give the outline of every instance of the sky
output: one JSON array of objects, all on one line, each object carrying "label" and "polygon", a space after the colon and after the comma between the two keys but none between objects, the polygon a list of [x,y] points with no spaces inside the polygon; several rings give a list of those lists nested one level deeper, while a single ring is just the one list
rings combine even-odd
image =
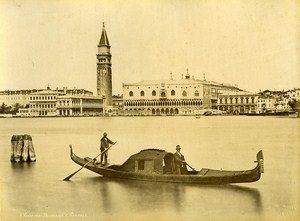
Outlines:
[{"label": "sky", "polygon": [[144,80],[169,80],[171,71],[174,79],[178,79],[189,70],[189,74],[196,79],[203,79],[204,72],[206,80],[224,83],[237,84],[241,89],[253,92],[266,89],[285,90],[300,87],[299,56],[300,3],[296,0],[188,0],[184,1],[176,0],[157,1],[153,0],[94,0],[43,0],[0,0],[0,90],[14,90],[40,88],[45,88],[49,85],[53,90],[57,87],[82,88],[96,93],[96,55],[102,29],[102,22],[104,22],[111,47],[112,61],[113,94],[122,94],[122,83],[132,83]]}]

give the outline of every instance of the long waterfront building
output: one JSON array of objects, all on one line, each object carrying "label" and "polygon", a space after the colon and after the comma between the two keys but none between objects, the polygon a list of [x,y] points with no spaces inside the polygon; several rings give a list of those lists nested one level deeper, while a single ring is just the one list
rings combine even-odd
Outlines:
[{"label": "long waterfront building", "polygon": [[61,96],[57,97],[57,102],[56,107],[58,116],[95,116],[100,114],[103,113],[103,101],[101,97],[93,96],[89,96],[69,95],[63,95],[65,96]]},{"label": "long waterfront building", "polygon": [[[13,106],[17,104],[17,103],[22,106],[25,106],[29,104],[29,101],[30,95],[39,92],[46,90],[44,89],[29,89],[27,90],[10,90],[0,91],[0,106],[3,102],[6,106]],[[54,90],[63,94],[82,95],[82,94],[92,96],[93,92],[83,89],[75,89],[77,88],[70,89],[66,88],[68,87],[64,87],[61,89],[57,88]],[[50,90],[50,88],[48,85],[47,90]]]},{"label": "long waterfront building", "polygon": [[204,80],[194,80],[187,72],[185,78],[176,80],[172,79],[168,80],[152,81],[143,81],[135,83],[131,83],[123,84],[123,114],[126,115],[190,115],[197,114],[200,110],[205,109],[216,108],[216,101],[219,93],[223,93],[229,91],[242,91],[235,85],[226,85],[215,82],[211,82]]},{"label": "long waterfront building", "polygon": [[[98,97],[92,96],[92,92],[84,90],[74,91],[67,93],[68,91],[65,89],[64,91],[52,90],[49,87],[48,89],[31,94],[29,100],[29,107],[28,116],[71,116],[96,115],[102,112],[102,99]],[[26,112],[23,108],[21,112]]]}]

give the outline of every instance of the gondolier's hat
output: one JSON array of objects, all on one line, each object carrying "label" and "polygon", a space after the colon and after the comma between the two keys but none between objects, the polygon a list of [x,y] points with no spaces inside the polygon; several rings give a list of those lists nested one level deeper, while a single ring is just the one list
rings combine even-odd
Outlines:
[{"label": "gondolier's hat", "polygon": [[107,133],[105,132],[104,131],[103,136],[107,136]]},{"label": "gondolier's hat", "polygon": [[176,150],[180,150],[181,149],[180,145],[176,145]]}]

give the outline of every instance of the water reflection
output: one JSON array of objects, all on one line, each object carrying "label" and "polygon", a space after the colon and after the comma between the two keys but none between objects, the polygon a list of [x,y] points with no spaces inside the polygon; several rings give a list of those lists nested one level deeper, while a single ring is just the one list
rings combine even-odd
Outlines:
[{"label": "water reflection", "polygon": [[21,171],[33,168],[35,164],[35,162],[11,162],[11,169],[13,169],[15,171]]},{"label": "water reflection", "polygon": [[103,208],[104,212],[109,213],[111,209],[109,209],[113,206],[110,199],[109,190],[110,192],[109,187],[109,183],[107,182],[102,182],[101,184],[103,185],[99,185],[100,191],[99,191],[101,196],[99,196],[102,201]]},{"label": "water reflection", "polygon": [[112,179],[101,177],[96,177],[92,178],[88,178],[84,181],[87,188],[94,188],[95,185],[98,190],[97,193],[102,205],[102,209],[107,213],[114,213],[121,204],[123,208],[137,210],[140,212],[167,211],[175,213],[183,213],[189,211],[207,213],[207,207],[211,208],[211,205],[215,205],[216,211],[214,212],[218,213],[217,208],[218,208],[224,211],[224,207],[235,213],[237,209],[243,212],[246,212],[260,214],[263,209],[260,192],[257,189],[238,185],[198,185],[192,184],[166,183]]},{"label": "water reflection", "polygon": [[263,204],[262,204],[260,191],[257,189],[243,186],[233,185],[234,184],[225,186],[227,190],[232,191],[235,193],[240,194],[244,194],[248,196],[249,200],[252,200],[252,202],[255,208],[255,210],[257,213],[261,213],[263,210]]},{"label": "water reflection", "polygon": [[[52,180],[56,172],[48,173],[44,176],[47,166],[38,172],[39,167],[35,167],[35,163],[12,163],[10,181],[12,183],[22,183],[23,187],[26,191],[20,190],[10,191],[10,205],[22,208],[26,211],[39,211],[44,207],[48,213],[71,213],[75,211],[81,214],[86,214],[89,216],[100,216],[114,214],[118,214],[128,211],[139,214],[156,212],[155,213],[187,214],[209,216],[212,214],[222,216],[226,210],[226,214],[234,214],[238,213],[247,214],[260,214],[263,210],[261,199],[261,195],[258,189],[237,185],[203,185],[172,183],[166,183],[112,179],[92,175],[83,173],[78,174],[69,182],[59,181]],[[40,201],[34,207],[26,201],[19,201],[20,197],[26,198],[29,202],[38,200]],[[57,197],[62,198],[64,203],[57,203]]]},{"label": "water reflection", "polygon": [[11,165],[11,169],[10,171],[11,175],[10,180],[11,178],[12,182],[19,182],[20,180],[27,181],[34,178],[34,176],[35,162],[21,162],[15,163],[17,162],[12,162]]}]

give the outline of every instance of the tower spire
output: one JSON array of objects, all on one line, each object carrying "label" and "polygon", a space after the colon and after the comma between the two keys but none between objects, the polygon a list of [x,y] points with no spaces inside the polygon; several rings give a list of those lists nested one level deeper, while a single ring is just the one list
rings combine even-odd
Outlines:
[{"label": "tower spire", "polygon": [[104,46],[102,45],[109,46],[110,46],[107,35],[105,28],[105,25],[103,21],[102,26],[102,32],[101,37],[99,42],[99,46]]}]

